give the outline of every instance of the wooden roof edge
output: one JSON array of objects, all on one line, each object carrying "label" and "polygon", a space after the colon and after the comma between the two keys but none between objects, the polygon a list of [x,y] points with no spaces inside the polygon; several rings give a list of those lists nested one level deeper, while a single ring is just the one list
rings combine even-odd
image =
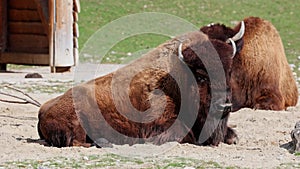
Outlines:
[{"label": "wooden roof edge", "polygon": [[78,0],[73,0],[73,6],[74,6],[73,10],[76,12],[80,13],[80,9],[81,11],[80,6],[80,1]]}]

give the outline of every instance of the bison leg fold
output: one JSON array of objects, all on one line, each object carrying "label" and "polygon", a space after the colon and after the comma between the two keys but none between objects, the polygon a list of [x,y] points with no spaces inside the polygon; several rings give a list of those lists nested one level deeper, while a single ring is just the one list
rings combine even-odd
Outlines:
[{"label": "bison leg fold", "polygon": [[75,140],[74,139],[72,144],[73,146],[84,147],[88,148],[92,146],[92,144],[90,143],[84,143],[81,141]]},{"label": "bison leg fold", "polygon": [[163,144],[167,142],[172,142],[172,141],[181,143],[185,143],[196,144],[196,140],[193,133],[190,128],[187,127],[183,122],[179,121],[177,123],[173,124],[173,126],[169,128],[164,130],[164,132],[156,136],[154,136],[146,139],[145,138],[146,142],[150,142],[154,144],[159,145]]},{"label": "bison leg fold", "polygon": [[254,106],[255,109],[272,110],[283,110],[285,109],[284,104],[284,100],[279,90],[263,89],[265,90],[261,90],[260,97],[259,97],[255,100],[256,102]]}]

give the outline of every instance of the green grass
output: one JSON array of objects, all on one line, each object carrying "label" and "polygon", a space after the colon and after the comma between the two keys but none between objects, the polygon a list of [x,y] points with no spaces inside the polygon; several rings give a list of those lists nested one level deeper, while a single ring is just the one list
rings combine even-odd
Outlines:
[{"label": "green grass", "polygon": [[[46,81],[41,86],[41,83],[35,82],[30,82],[30,84],[25,84],[20,85],[15,83],[9,83],[3,82],[5,83],[0,83],[0,89],[2,89],[6,86],[13,86],[26,93],[33,93],[37,94],[42,93],[46,93],[50,94],[57,93],[63,93],[65,92],[76,84],[75,82],[71,80],[69,81],[48,80]],[[7,94],[9,91],[10,90],[7,90]],[[19,95],[18,93],[17,95]]]},{"label": "green grass", "polygon": [[[13,161],[0,164],[0,168],[8,168],[6,169],[15,168],[31,168],[35,169],[42,168],[88,168],[92,169],[95,168],[121,168],[128,167],[132,166],[132,168],[155,169],[170,169],[190,167],[197,169],[215,168],[216,169],[239,169],[246,168],[246,166],[227,166],[223,164],[212,161],[205,161],[201,159],[190,158],[176,157],[171,156],[160,158],[162,157],[148,157],[144,158],[130,157],[123,156],[115,154],[95,155],[84,156],[82,153],[80,157],[74,158],[58,157],[50,158],[47,160],[27,160]],[[297,162],[292,162],[290,163],[282,163],[275,168],[300,168],[300,164]]]},{"label": "green grass", "polygon": [[116,167],[121,168],[132,166],[135,168],[164,169],[169,169],[189,167],[193,167],[197,169],[212,168],[229,168],[227,169],[240,168],[238,167],[228,166],[226,167],[218,163],[211,161],[206,162],[202,160],[189,158],[167,157],[167,159],[153,158],[148,157],[144,158],[127,157],[114,154],[107,154],[102,156],[98,155],[82,156],[78,158],[69,158],[61,157],[51,158],[46,161],[40,160],[28,160],[7,162],[1,165],[0,167],[7,168],[35,168],[33,169],[40,168],[107,168],[111,167],[116,168]]},{"label": "green grass", "polygon": [[[299,29],[300,17],[300,3],[296,0],[221,0],[196,0],[192,1],[186,0],[157,0],[153,1],[145,0],[113,0],[85,0],[81,2],[81,10],[79,22],[80,32],[79,44],[82,47],[88,39],[88,38],[105,25],[121,17],[142,12],[155,12],[166,13],[177,16],[184,19],[198,27],[205,25],[212,22],[216,23],[217,22],[223,23],[229,26],[233,26],[233,21],[239,21],[248,16],[258,16],[272,22],[279,31],[283,41],[288,59],[290,63],[297,64],[297,57],[300,56],[300,33]],[[155,47],[168,39],[167,37],[149,34],[147,35],[142,35],[129,38],[117,44],[106,56],[103,62],[122,63],[128,57],[128,53],[134,53],[141,50]],[[81,61],[93,62],[93,59],[81,58]]]}]

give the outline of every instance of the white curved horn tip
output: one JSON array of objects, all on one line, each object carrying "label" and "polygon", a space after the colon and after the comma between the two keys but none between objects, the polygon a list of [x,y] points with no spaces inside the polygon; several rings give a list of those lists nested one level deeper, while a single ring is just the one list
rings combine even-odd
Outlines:
[{"label": "white curved horn tip", "polygon": [[234,40],[233,40],[230,38],[228,39],[232,45],[233,51],[232,58],[234,58],[236,54],[237,50],[236,44],[235,44]]},{"label": "white curved horn tip", "polygon": [[241,21],[241,28],[240,29],[242,33],[242,37],[244,35],[245,31],[245,25],[244,21]]},{"label": "white curved horn tip", "polygon": [[245,30],[245,26],[244,21],[241,21],[241,24],[240,29],[238,33],[232,37],[232,40],[235,41],[239,40],[244,36]]},{"label": "white curved horn tip", "polygon": [[236,34],[238,35],[237,39],[232,39],[235,41],[239,40],[240,39],[244,36],[245,30],[245,26],[244,21],[241,21],[241,24],[239,32]]},{"label": "white curved horn tip", "polygon": [[182,52],[182,47],[183,43],[180,43],[178,49],[178,58],[182,61],[184,61],[184,58]]}]

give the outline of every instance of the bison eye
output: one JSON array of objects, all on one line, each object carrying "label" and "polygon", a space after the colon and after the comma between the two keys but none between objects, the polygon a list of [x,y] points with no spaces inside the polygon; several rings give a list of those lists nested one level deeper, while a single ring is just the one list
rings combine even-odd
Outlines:
[{"label": "bison eye", "polygon": [[197,78],[197,82],[203,83],[209,80],[207,78],[202,76],[198,76]]},{"label": "bison eye", "polygon": [[197,69],[199,70],[196,70],[195,75],[197,83],[198,82],[203,83],[208,81],[208,75],[206,71],[201,69]]}]

